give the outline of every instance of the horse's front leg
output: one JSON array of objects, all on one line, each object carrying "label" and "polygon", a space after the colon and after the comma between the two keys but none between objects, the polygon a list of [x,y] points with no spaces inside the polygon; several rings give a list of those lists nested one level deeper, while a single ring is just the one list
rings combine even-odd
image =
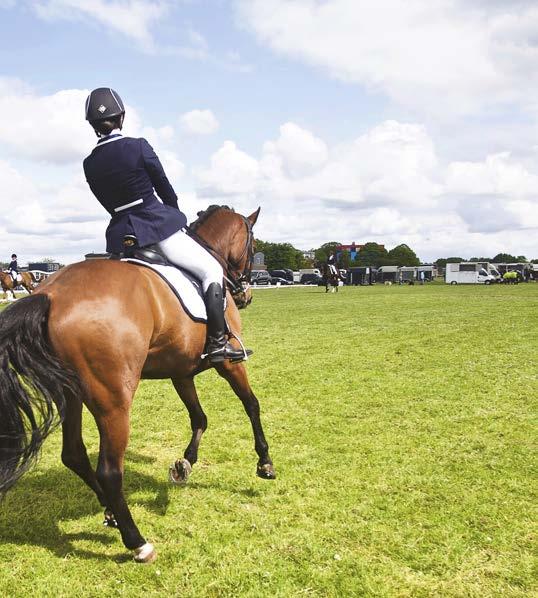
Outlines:
[{"label": "horse's front leg", "polygon": [[192,435],[191,440],[184,453],[184,458],[176,461],[169,469],[169,477],[171,482],[177,484],[184,484],[187,480],[192,470],[192,465],[194,465],[198,459],[198,451],[199,445],[202,435],[207,427],[207,418],[201,406],[192,377],[171,379],[175,388],[188,411],[191,424]]},{"label": "horse's front leg", "polygon": [[265,438],[260,418],[260,410],[259,403],[249,384],[245,368],[242,364],[232,364],[228,362],[224,362],[216,368],[218,372],[230,385],[242,403],[247,414],[251,422],[255,441],[255,449],[259,458],[257,466],[257,475],[264,479],[275,479],[276,475],[272,461],[269,455],[269,449],[268,444]]}]

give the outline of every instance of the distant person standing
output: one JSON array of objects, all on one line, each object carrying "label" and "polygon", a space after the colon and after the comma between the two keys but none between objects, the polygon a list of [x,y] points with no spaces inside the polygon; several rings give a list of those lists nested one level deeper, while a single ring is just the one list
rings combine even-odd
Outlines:
[{"label": "distant person standing", "polygon": [[11,261],[8,267],[8,270],[13,279],[15,283],[18,281],[18,274],[19,272],[17,260],[17,255],[12,253],[11,257]]},{"label": "distant person standing", "polygon": [[424,285],[425,278],[425,274],[424,271],[420,271],[419,276],[421,286],[422,285]]}]

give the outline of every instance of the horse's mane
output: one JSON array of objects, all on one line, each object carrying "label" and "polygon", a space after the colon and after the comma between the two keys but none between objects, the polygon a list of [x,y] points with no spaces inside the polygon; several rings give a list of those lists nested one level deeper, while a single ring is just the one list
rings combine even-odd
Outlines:
[{"label": "horse's mane", "polygon": [[195,231],[213,214],[218,210],[222,209],[230,211],[235,213],[235,210],[226,205],[211,205],[204,211],[199,211],[197,214],[198,218],[194,222],[189,225],[190,231]]}]

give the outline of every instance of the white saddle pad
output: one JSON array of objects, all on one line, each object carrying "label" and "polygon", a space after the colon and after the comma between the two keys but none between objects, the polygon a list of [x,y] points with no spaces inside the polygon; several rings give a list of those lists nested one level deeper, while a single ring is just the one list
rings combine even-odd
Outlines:
[{"label": "white saddle pad", "polygon": [[196,322],[207,322],[207,315],[204,301],[202,295],[202,287],[200,282],[189,273],[176,267],[153,264],[133,258],[125,258],[121,260],[149,268],[156,272],[160,277],[164,279],[177,297],[187,314]]}]

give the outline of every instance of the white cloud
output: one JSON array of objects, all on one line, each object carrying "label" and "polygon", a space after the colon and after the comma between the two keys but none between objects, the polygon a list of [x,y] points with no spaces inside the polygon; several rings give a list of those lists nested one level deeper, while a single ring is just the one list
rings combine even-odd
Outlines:
[{"label": "white cloud", "polygon": [[268,153],[281,155],[285,167],[290,176],[294,177],[298,177],[313,173],[325,165],[328,159],[328,150],[326,144],[307,130],[301,128],[294,123],[288,122],[280,127],[280,137],[275,143],[268,142],[263,150]]},{"label": "white cloud", "polygon": [[211,165],[209,169],[198,169],[196,173],[203,189],[210,194],[216,193],[223,195],[247,194],[254,191],[257,187],[260,175],[260,168],[257,160],[237,148],[233,141],[225,141],[223,145],[211,158]]},{"label": "white cloud", "polygon": [[401,203],[414,207],[432,204],[441,189],[434,180],[437,162],[432,142],[422,126],[387,121],[350,143],[340,145],[329,150],[325,142],[293,123],[287,123],[280,128],[280,135],[277,140],[265,143],[259,162],[237,148],[233,142],[228,141],[212,156],[210,169],[197,171],[203,187],[224,194],[261,192],[270,197],[285,199],[315,199],[363,207],[378,206],[387,203]]},{"label": "white cloud", "polygon": [[120,33],[136,41],[143,49],[150,50],[154,49],[154,41],[150,28],[163,18],[169,10],[171,4],[165,0],[39,0],[31,2],[37,15],[44,20],[77,20],[90,19],[109,29]]},{"label": "white cloud", "polygon": [[22,82],[12,79],[0,78],[0,139],[14,154],[31,159],[59,163],[82,159],[88,153],[88,149],[94,142],[95,136],[84,119],[83,106],[89,91],[83,90],[63,90],[48,96],[38,96]]},{"label": "white cloud", "polygon": [[538,176],[528,171],[524,165],[512,158],[509,151],[488,156],[483,162],[454,162],[448,167],[447,182],[447,191],[455,193],[462,193],[466,195],[482,195],[486,194],[498,196],[502,195],[514,198],[529,197],[538,197]]},{"label": "white cloud", "polygon": [[381,91],[399,103],[444,118],[466,113],[472,113],[484,108],[518,102],[528,106],[538,90],[538,77],[534,66],[538,58],[538,45],[535,32],[538,26],[538,8],[535,3],[501,2],[496,5],[475,0],[379,0],[374,3],[369,0],[294,0],[236,0],[237,13],[244,26],[254,32],[260,41],[278,52],[326,70],[334,77]]},{"label": "white cloud", "polygon": [[162,149],[158,151],[159,158],[170,181],[173,185],[179,181],[183,177],[185,170],[185,166],[182,161],[180,161],[175,153],[166,149]]},{"label": "white cloud", "polygon": [[[331,147],[308,131],[291,122],[282,125],[278,139],[264,143],[259,160],[240,150],[233,141],[228,141],[212,156],[209,167],[196,169],[199,197],[207,203],[231,203],[245,213],[262,204],[262,216],[257,233],[260,237],[275,241],[290,241],[303,248],[313,247],[332,239],[362,242],[369,240],[384,242],[389,246],[407,242],[426,258],[440,257],[444,252],[453,254],[496,253],[504,249],[538,255],[538,246],[523,229],[536,227],[538,175],[507,154],[487,156],[483,162],[442,165],[437,158],[433,142],[422,125],[385,121],[352,142]],[[499,231],[504,231],[517,246],[505,247]]]},{"label": "white cloud", "polygon": [[209,135],[217,131],[219,127],[219,122],[211,110],[207,109],[201,110],[197,109],[186,113],[180,117],[180,122],[184,131],[189,134],[198,135]]}]

